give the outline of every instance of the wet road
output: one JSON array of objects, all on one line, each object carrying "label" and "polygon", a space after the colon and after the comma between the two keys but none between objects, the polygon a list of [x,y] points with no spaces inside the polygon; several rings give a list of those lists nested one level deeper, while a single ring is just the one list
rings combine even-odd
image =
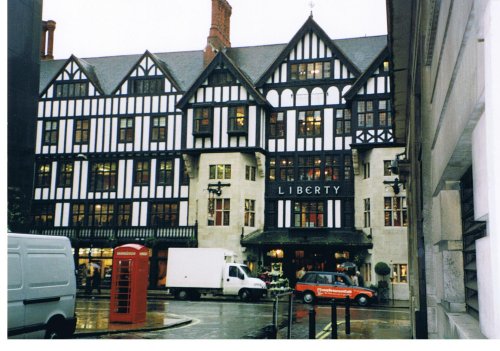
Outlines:
[{"label": "wet road", "polygon": [[[273,319],[273,302],[245,303],[235,300],[210,300],[192,301],[158,300],[148,302],[148,311],[161,312],[191,318],[192,322],[186,325],[160,330],[144,332],[131,332],[105,335],[90,337],[94,339],[242,339],[255,338],[262,333],[263,328],[271,324]],[[339,338],[366,339],[410,339],[410,328],[409,313],[407,309],[370,307],[366,308],[351,307],[351,335],[345,335],[344,306],[338,306],[338,312]],[[308,339],[309,312],[310,306],[297,302],[294,303],[292,335],[292,339]],[[331,308],[327,305],[320,305],[315,307],[316,315],[316,330],[317,338],[330,338],[329,330],[323,333],[322,329],[331,322]],[[279,304],[278,321],[286,325],[287,307],[285,302]],[[278,333],[278,338],[286,338],[286,327]]]}]

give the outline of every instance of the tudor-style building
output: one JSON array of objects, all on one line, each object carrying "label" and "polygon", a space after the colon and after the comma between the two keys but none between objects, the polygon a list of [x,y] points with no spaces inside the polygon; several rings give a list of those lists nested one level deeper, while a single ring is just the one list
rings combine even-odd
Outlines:
[{"label": "tudor-style building", "polygon": [[205,51],[164,53],[81,59],[73,56],[66,60],[43,62],[37,128],[33,232],[70,236],[75,248],[75,260],[82,267],[91,260],[109,266],[113,246],[132,241],[151,246],[151,286],[162,286],[167,262],[167,248],[179,246],[222,247],[232,250],[254,270],[272,263],[293,281],[298,268],[333,270],[344,261],[357,261],[369,285],[379,280],[372,271],[375,263],[381,261],[394,264],[395,282],[401,285],[396,297],[407,298],[405,216],[404,188],[397,194],[386,184],[395,178],[387,173],[387,165],[401,150],[394,144],[390,87],[391,67],[386,36],[332,40],[310,16],[289,43],[232,49],[229,39],[229,19],[232,9],[226,0],[212,0],[213,22]]}]

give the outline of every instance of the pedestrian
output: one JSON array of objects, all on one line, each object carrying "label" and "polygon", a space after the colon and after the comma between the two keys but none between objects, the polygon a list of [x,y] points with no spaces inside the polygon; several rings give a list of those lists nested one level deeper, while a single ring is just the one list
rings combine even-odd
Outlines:
[{"label": "pedestrian", "polygon": [[99,268],[95,268],[94,271],[94,273],[92,277],[92,286],[91,290],[92,292],[95,288],[97,290],[100,295],[101,293],[101,286],[100,288],[101,282],[101,275],[100,270]]},{"label": "pedestrian", "polygon": [[92,278],[90,268],[87,268],[85,271],[84,275],[85,279],[85,292],[87,295],[91,293],[92,289]]},{"label": "pedestrian", "polygon": [[354,286],[359,286],[358,276],[356,274],[352,274],[354,275],[351,275],[351,279]]}]

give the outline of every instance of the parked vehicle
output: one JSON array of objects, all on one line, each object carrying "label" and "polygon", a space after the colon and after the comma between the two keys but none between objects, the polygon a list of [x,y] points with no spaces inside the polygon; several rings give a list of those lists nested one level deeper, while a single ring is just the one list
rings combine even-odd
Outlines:
[{"label": "parked vehicle", "polygon": [[243,300],[257,300],[267,293],[266,285],[262,280],[252,277],[251,272],[247,266],[240,263],[236,263],[234,253],[224,249],[212,248],[169,248],[168,255],[166,285],[170,293],[179,299],[197,299],[203,294],[221,295],[230,296],[238,296]]},{"label": "parked vehicle", "polygon": [[361,306],[369,305],[372,299],[376,297],[376,292],[373,290],[353,285],[349,277],[345,273],[335,272],[312,271],[306,273],[297,283],[295,287],[295,293],[298,297],[302,298],[305,303],[312,303],[317,299],[345,299],[347,295],[351,299],[355,300]]},{"label": "parked vehicle", "polygon": [[75,308],[76,290],[76,281],[75,268],[70,241],[67,237],[46,236],[8,233],[8,338],[66,338],[71,337],[75,330],[76,324]]}]

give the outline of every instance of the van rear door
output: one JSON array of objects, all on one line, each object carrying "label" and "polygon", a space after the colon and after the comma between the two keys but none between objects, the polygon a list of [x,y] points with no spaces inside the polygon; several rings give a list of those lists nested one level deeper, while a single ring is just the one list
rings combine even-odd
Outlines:
[{"label": "van rear door", "polygon": [[11,330],[24,327],[25,306],[23,302],[24,298],[24,288],[22,272],[21,246],[19,240],[11,239],[13,240],[8,240],[8,329]]}]

